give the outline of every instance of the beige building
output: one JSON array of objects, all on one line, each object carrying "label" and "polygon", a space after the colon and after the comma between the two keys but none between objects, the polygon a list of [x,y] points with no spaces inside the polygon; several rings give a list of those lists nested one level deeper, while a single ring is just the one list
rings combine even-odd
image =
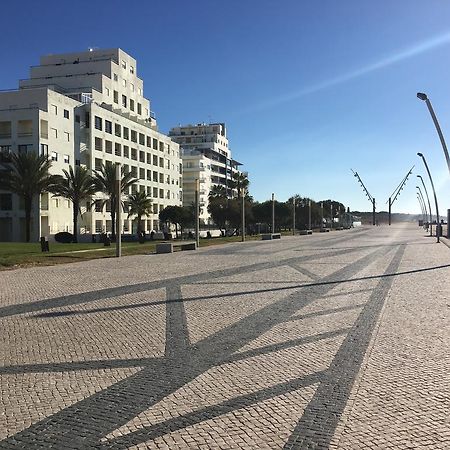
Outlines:
[{"label": "beige building", "polygon": [[225,123],[213,123],[209,124],[201,123],[196,125],[189,125],[174,127],[169,131],[169,136],[180,145],[183,167],[183,205],[188,206],[193,203],[195,196],[195,184],[198,178],[199,182],[200,219],[207,223],[211,221],[207,210],[209,193],[214,185],[226,187],[229,198],[236,194],[231,187],[231,181],[234,173],[239,172],[240,163],[232,158],[227,136]]},{"label": "beige building", "polygon": [[[31,67],[29,79],[19,81],[19,90],[0,92],[0,160],[7,161],[11,152],[36,151],[46,154],[53,160],[52,173],[60,174],[71,165],[83,165],[90,169],[99,169],[105,161],[118,162],[140,180],[130,190],[129,194],[144,190],[153,200],[153,214],[145,220],[145,231],[159,230],[158,212],[168,205],[181,205],[181,158],[178,144],[172,141],[170,137],[158,132],[156,120],[150,109],[150,101],[144,97],[143,81],[138,77],[136,60],[120,49],[111,49],[45,56],[40,59],[40,65]],[[32,240],[51,235],[61,231],[72,231],[72,205],[65,199],[43,195],[33,208]],[[0,192],[0,240],[22,240],[24,235],[24,213],[18,199],[6,192]],[[108,204],[102,209],[98,206],[91,208],[89,201],[82,208],[82,217],[79,223],[81,235],[90,240],[91,234],[111,231],[111,221]],[[124,214],[123,229],[125,233],[133,233],[132,222]]]}]

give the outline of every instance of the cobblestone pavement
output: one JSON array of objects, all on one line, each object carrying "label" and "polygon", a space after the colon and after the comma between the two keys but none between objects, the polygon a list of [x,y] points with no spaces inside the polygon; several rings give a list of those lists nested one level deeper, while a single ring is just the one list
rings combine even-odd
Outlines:
[{"label": "cobblestone pavement", "polygon": [[364,228],[309,236],[283,237],[281,241],[248,242],[166,255],[146,255],[0,272],[0,448],[111,449],[234,449],[363,449],[450,448],[450,270],[450,249],[409,224],[389,227]]}]

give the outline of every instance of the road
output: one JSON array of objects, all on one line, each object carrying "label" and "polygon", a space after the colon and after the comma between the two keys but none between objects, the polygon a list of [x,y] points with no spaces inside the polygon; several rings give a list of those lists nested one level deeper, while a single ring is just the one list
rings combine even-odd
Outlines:
[{"label": "road", "polygon": [[280,241],[245,242],[165,255],[144,255],[0,272],[0,448],[113,449],[211,449],[357,449],[450,448],[450,265],[450,250],[412,224],[363,228],[308,236],[283,237]]}]

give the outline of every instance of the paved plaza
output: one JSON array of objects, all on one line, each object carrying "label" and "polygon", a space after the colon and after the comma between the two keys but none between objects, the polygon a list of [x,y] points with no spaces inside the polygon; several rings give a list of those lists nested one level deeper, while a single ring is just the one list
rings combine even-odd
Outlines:
[{"label": "paved plaza", "polygon": [[450,441],[450,249],[410,223],[283,238],[279,241],[257,241],[225,245],[166,255],[145,255],[0,272],[0,449],[41,448],[70,449],[328,449],[449,449]]}]

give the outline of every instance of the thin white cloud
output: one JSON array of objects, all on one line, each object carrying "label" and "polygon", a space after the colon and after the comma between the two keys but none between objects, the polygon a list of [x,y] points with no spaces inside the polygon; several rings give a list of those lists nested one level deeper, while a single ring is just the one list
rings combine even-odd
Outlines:
[{"label": "thin white cloud", "polygon": [[379,70],[433,49],[450,43],[450,33],[446,33],[417,44],[407,49],[368,65],[352,71],[293,92],[273,98],[249,107],[242,112],[246,113],[265,109],[300,98],[300,97],[320,91],[365,75],[374,71]]}]

